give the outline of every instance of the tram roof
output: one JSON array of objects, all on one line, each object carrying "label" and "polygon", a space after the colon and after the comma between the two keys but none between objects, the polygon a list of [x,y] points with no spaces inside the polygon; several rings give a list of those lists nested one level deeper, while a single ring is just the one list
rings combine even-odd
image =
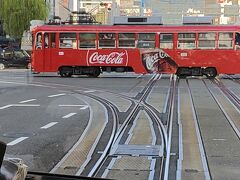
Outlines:
[{"label": "tram roof", "polygon": [[195,31],[193,32],[214,31],[239,31],[240,29],[240,25],[43,25],[37,27],[32,30],[35,31],[41,31],[62,32],[74,31],[95,32],[159,32],[157,31],[166,32],[190,32]]}]

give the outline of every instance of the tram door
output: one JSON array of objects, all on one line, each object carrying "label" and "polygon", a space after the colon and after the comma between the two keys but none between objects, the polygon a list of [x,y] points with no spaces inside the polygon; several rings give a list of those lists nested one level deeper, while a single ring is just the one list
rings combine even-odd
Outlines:
[{"label": "tram door", "polygon": [[32,65],[36,68],[34,68],[36,72],[39,71],[43,71],[44,65],[44,59],[43,61],[44,56],[42,55],[44,55],[43,46],[43,36],[42,32],[40,32],[36,34],[35,41],[35,50],[33,56],[34,61],[31,63],[35,63]]},{"label": "tram door", "polygon": [[44,43],[43,50],[44,62],[43,67],[44,65],[44,71],[46,71],[46,72],[51,70],[52,64],[52,52],[54,47],[55,49],[55,40],[53,39],[56,39],[51,37],[54,36],[55,38],[54,34],[56,33],[46,33],[45,31],[44,36]]}]

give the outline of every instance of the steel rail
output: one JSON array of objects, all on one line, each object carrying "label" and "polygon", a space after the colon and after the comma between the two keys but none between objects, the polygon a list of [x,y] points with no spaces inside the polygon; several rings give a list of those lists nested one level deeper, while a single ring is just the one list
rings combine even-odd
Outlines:
[{"label": "steel rail", "polygon": [[[134,97],[125,95],[124,94],[116,93],[109,91],[97,90],[96,88],[96,91],[103,92],[107,92],[118,96],[131,101],[131,102],[136,104],[132,111],[130,112],[128,117],[126,119],[132,120],[131,119],[131,117],[137,112],[138,108],[142,105],[147,108],[145,104],[143,102],[146,98],[150,92],[151,88],[150,88],[154,83],[154,82],[162,77],[157,74],[155,74],[149,81],[145,86],[145,88],[140,92],[141,96],[138,100]],[[89,176],[94,176],[101,167],[107,156],[111,147],[116,141],[119,135],[124,132],[129,121],[126,120],[115,134],[115,135],[111,134],[111,141],[113,138],[113,142],[109,141],[104,151],[104,152],[97,162],[95,167],[93,167],[93,168],[88,175]],[[83,90],[81,91],[90,90],[94,90],[91,88],[84,88],[76,86],[63,84],[52,83],[44,82],[45,83],[39,82],[36,82],[32,83],[27,83],[30,85],[43,85],[54,88],[59,88],[59,87],[63,88],[64,91],[67,92],[85,95],[92,98],[95,99],[100,98],[101,100],[101,97],[95,96],[95,98],[93,98],[93,95],[88,93],[81,92],[80,90],[81,88]],[[160,132],[161,134],[163,130],[163,134],[164,140],[167,144],[167,134],[165,129],[164,126],[161,121],[153,111],[154,110],[149,110],[153,113],[151,114],[156,117],[157,121],[157,123],[161,125],[160,126],[162,130]],[[111,110],[113,114],[116,114],[112,104],[107,100],[105,100],[105,105],[109,104],[108,105],[108,106]],[[73,87],[80,89],[76,91],[72,90]]]},{"label": "steel rail", "polygon": [[[162,137],[162,141],[163,143],[162,142],[163,155],[165,150],[166,152],[167,142],[167,133],[165,128],[161,120],[156,114],[153,110],[152,107],[147,104],[143,103],[144,109],[145,107],[147,111],[148,110],[149,113],[153,116],[155,120],[158,125],[161,137]],[[164,157],[162,159],[162,165],[160,170],[159,179],[160,180],[161,180],[163,175],[163,171]]]},{"label": "steel rail", "polygon": [[190,95],[191,105],[192,107],[193,117],[195,125],[197,137],[198,140],[200,153],[203,167],[204,171],[205,178],[206,180],[210,180],[212,179],[211,176],[207,159],[206,151],[204,146],[203,139],[201,134],[200,127],[197,115],[195,106],[194,105],[193,97],[191,89],[189,85],[189,83],[187,80],[188,87],[188,91]]},{"label": "steel rail", "polygon": [[[159,77],[155,75],[149,82],[145,87],[141,93],[142,94],[138,101],[133,101],[136,103],[135,106],[132,111],[131,111],[126,119],[116,134],[113,142],[112,145],[117,144],[120,140],[123,134],[134,116],[139,110],[140,106],[144,106],[144,102],[143,104],[144,99],[148,96],[151,89],[153,85],[156,81],[158,78]],[[157,117],[155,114],[154,117]],[[97,168],[99,169],[102,167]]]},{"label": "steel rail", "polygon": [[[127,127],[127,126],[132,119],[132,118],[138,110],[142,100],[146,97],[150,87],[155,82],[156,76],[153,76],[145,87],[148,87],[143,89],[143,94],[140,99],[138,103],[135,106],[118,131],[116,130],[117,125],[116,121],[117,123],[116,119],[114,123],[115,130],[113,131],[112,132],[111,137],[106,147],[101,156],[95,164],[90,172],[87,176],[90,177],[96,176],[101,167],[104,163],[108,156],[113,144],[115,144],[117,140],[125,130]],[[91,94],[86,94],[86,95],[99,100],[104,104],[106,103],[108,106],[110,103],[110,102],[106,100]],[[111,107],[110,107],[113,112],[115,110]]]},{"label": "steel rail", "polygon": [[[138,100],[134,100],[135,104],[136,103],[134,108],[133,109],[129,114],[125,121],[124,122],[121,126],[116,135],[114,139],[114,143],[116,142],[119,137],[124,132],[127,127],[127,124],[128,126],[130,119],[131,121],[131,118],[136,112],[140,105],[142,100],[143,100],[146,95],[148,89],[144,88],[142,92],[140,93],[143,93],[140,99]],[[146,87],[150,86],[153,82],[155,82],[154,80],[155,76],[153,76],[147,84]],[[124,96],[121,97],[124,98]]]},{"label": "steel rail", "polygon": [[[215,101],[223,113],[229,123],[233,129],[238,138],[240,139],[240,132],[238,128],[237,128],[235,124],[226,112],[223,107],[214,94],[211,90],[207,85],[205,81],[204,83],[205,85],[208,89]],[[239,107],[236,107],[234,102],[232,102],[232,98],[231,94],[228,94],[228,91],[230,90],[224,91],[223,92],[225,86],[220,87],[222,88],[218,87],[224,94],[229,101],[233,106],[235,106],[236,109],[239,113],[240,111]],[[217,86],[219,85],[217,84],[216,84]]]},{"label": "steel rail", "polygon": [[117,119],[119,119],[115,117],[117,117],[117,113],[116,112],[112,106],[113,105],[109,104],[109,108],[110,108],[113,114],[115,114],[115,116],[113,116],[114,120],[113,121],[113,129],[109,140],[108,143],[105,148],[102,154],[98,160],[95,164],[91,171],[89,172],[87,176],[90,177],[91,177],[95,176],[101,166],[104,162],[111,148],[111,146],[113,143],[114,137],[116,133],[117,129]]},{"label": "steel rail", "polygon": [[169,103],[170,103],[168,115],[168,119],[167,128],[168,134],[166,152],[166,157],[164,171],[164,175],[163,179],[166,180],[168,180],[169,172],[170,161],[171,149],[172,132],[173,120],[173,115],[175,104],[175,100],[176,82],[176,76],[173,76],[171,80],[171,93],[169,97]]},{"label": "steel rail", "polygon": [[240,101],[239,97],[238,97],[223,84],[220,80],[216,79],[212,80],[212,82],[223,92],[236,107],[240,110]]}]

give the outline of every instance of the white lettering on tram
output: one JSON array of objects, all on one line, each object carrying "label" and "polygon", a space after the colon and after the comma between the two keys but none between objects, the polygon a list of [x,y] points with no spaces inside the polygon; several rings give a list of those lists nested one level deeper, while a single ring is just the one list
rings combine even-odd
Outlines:
[{"label": "white lettering on tram", "polygon": [[124,62],[124,56],[126,55],[125,52],[112,52],[109,54],[99,54],[98,52],[94,52],[90,57],[89,59],[89,63],[92,64],[123,64]]},{"label": "white lettering on tram", "polygon": [[158,62],[159,61],[159,57],[158,53],[157,53],[153,55],[149,55],[147,56],[145,62],[146,60],[146,65],[148,70],[152,70],[154,68],[154,64]]}]

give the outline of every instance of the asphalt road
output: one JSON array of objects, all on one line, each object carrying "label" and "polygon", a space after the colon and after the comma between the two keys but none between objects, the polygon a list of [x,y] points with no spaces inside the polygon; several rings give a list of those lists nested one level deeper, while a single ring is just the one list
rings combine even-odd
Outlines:
[{"label": "asphalt road", "polygon": [[[70,152],[85,132],[93,117],[100,118],[110,121],[109,116],[100,103],[86,98],[88,94],[97,96],[107,100],[113,104],[116,108],[119,116],[119,124],[123,124],[126,117],[133,105],[131,100],[138,102],[142,92],[154,75],[139,75],[132,73],[104,73],[98,78],[89,78],[85,76],[75,76],[71,78],[62,78],[55,74],[45,73],[47,74],[33,75],[27,70],[15,69],[0,71],[0,140],[8,143],[6,157],[17,157],[23,159],[31,171],[38,171],[49,172]],[[193,179],[197,177],[197,179],[231,179],[238,178],[240,174],[238,170],[240,167],[239,161],[240,154],[238,153],[240,146],[239,136],[237,136],[240,129],[239,118],[239,111],[212,81],[197,77],[191,78],[181,79],[180,78],[176,93],[175,114],[173,117],[173,126],[170,168],[171,179]],[[160,75],[145,101],[154,108],[165,124],[167,121],[168,102],[170,86],[170,79],[171,75]],[[226,79],[222,76],[218,78],[232,92],[239,98],[240,94],[240,84],[231,79]],[[120,97],[119,95],[130,98],[128,100]],[[100,124],[96,124],[99,128],[101,130]],[[160,134],[155,134],[157,139]],[[234,76],[238,81],[238,75]]]},{"label": "asphalt road", "polygon": [[89,120],[89,110],[88,103],[83,101],[81,95],[71,91],[88,92],[106,90],[118,93],[127,93],[132,92],[133,95],[138,93],[145,85],[151,76],[142,77],[138,75],[123,75],[113,78],[108,74],[99,78],[76,77],[72,78],[61,78],[54,74],[47,74],[34,76],[27,70],[14,69],[12,70],[5,70],[0,72],[0,139],[8,144],[6,157],[17,157],[23,159],[29,167],[30,171],[38,171],[49,172],[56,164],[69,150],[77,141],[83,132],[87,125]]}]

